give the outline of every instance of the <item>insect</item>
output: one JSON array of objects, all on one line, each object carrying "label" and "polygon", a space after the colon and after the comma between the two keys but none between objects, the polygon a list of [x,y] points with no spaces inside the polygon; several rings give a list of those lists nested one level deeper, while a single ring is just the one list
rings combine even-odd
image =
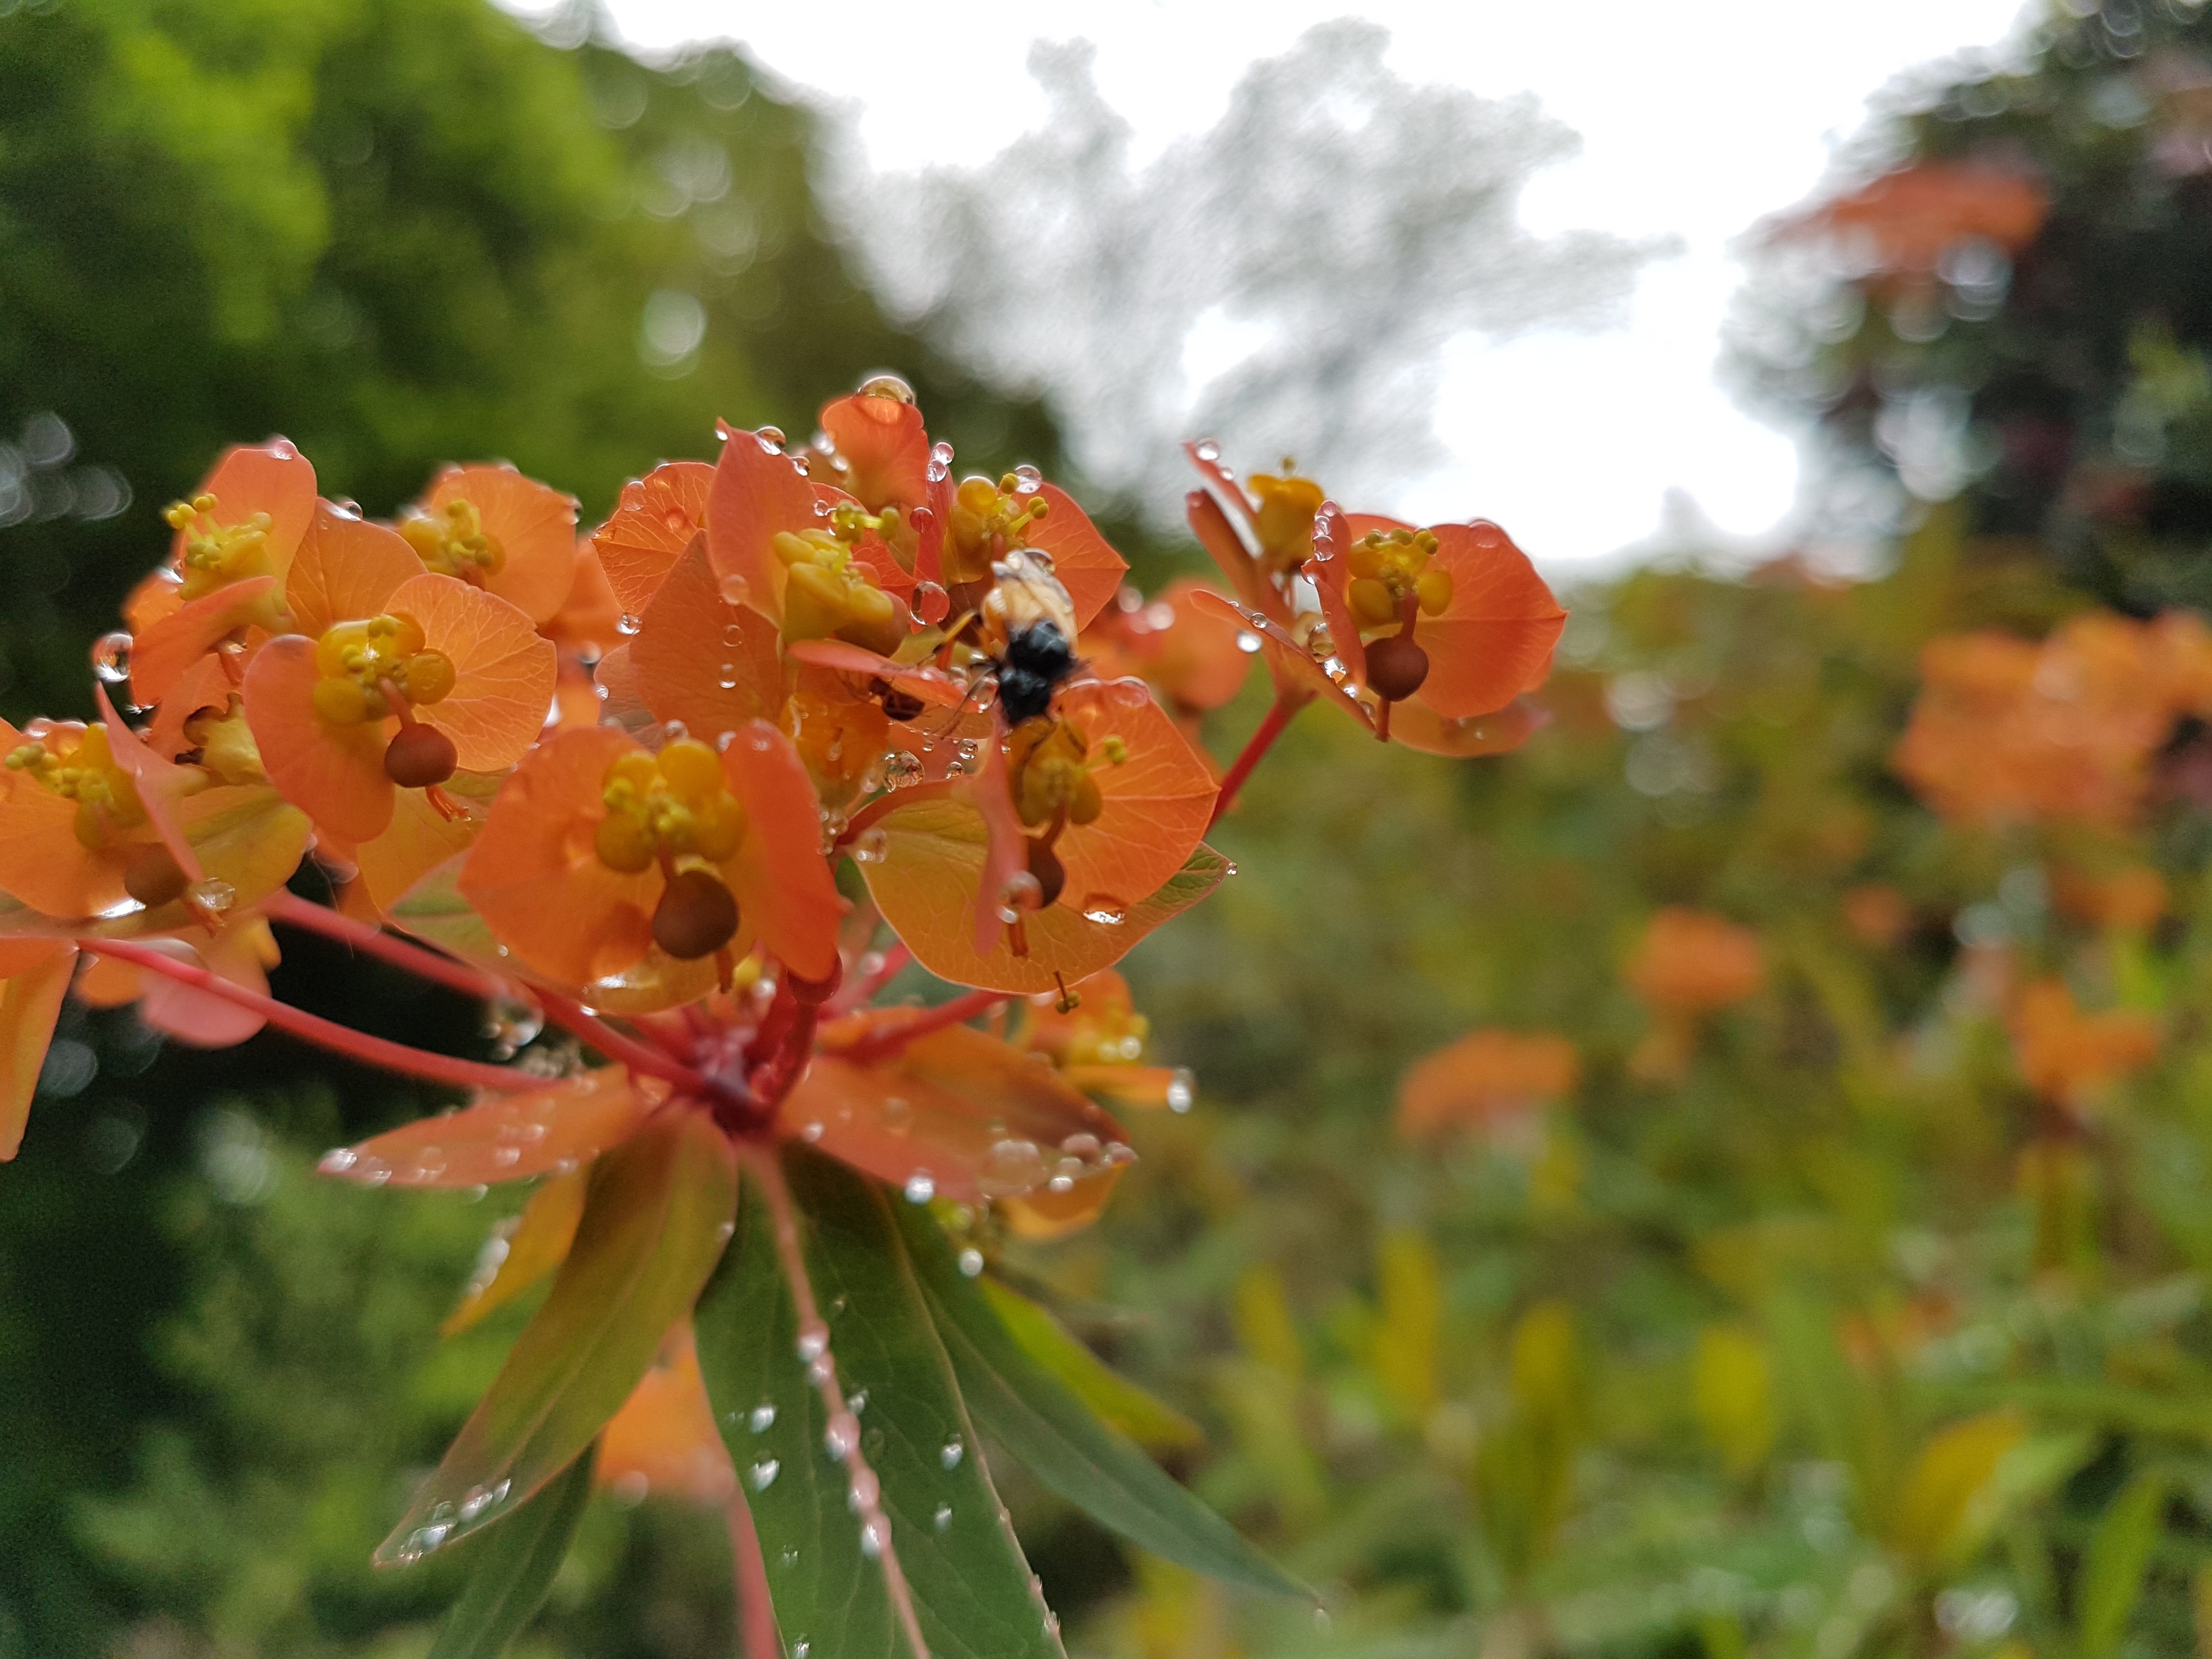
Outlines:
[{"label": "insect", "polygon": [[991,566],[995,580],[981,607],[978,626],[988,665],[999,682],[999,706],[1009,727],[1047,714],[1056,690],[1080,666],[1073,651],[1077,631],[1072,599],[1055,574],[1050,556],[1036,549],[1012,549]]}]

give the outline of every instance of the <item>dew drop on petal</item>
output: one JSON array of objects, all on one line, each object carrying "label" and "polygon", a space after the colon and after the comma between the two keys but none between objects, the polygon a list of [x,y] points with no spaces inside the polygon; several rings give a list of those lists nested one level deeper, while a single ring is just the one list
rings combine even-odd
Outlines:
[{"label": "dew drop on petal", "polygon": [[946,1442],[941,1449],[939,1455],[942,1468],[948,1471],[957,1468],[964,1456],[964,1446],[962,1441],[957,1438]]},{"label": "dew drop on petal", "polygon": [[864,1556],[871,1559],[879,1559],[887,1543],[888,1524],[881,1516],[872,1516],[862,1527],[860,1535],[860,1548]]},{"label": "dew drop on petal", "polygon": [[780,1462],[773,1458],[764,1458],[752,1464],[748,1472],[750,1484],[756,1492],[763,1492],[772,1485],[780,1471]]},{"label": "dew drop on petal", "polygon": [[732,573],[719,575],[717,585],[719,592],[725,602],[733,605],[742,605],[746,602],[750,591],[749,582],[743,575]]},{"label": "dew drop on petal", "polygon": [[1249,629],[1240,629],[1236,637],[1236,645],[1240,651],[1248,654],[1255,653],[1261,650],[1263,641],[1260,635]]},{"label": "dew drop on petal", "polygon": [[939,1505],[934,1511],[933,1519],[935,1530],[942,1534],[948,1529],[952,1519],[952,1509],[948,1505]]},{"label": "dew drop on petal", "polygon": [[95,675],[103,684],[112,686],[125,684],[130,679],[132,637],[128,632],[119,630],[104,635],[94,643],[91,653],[92,665]]},{"label": "dew drop on petal", "polygon": [[878,825],[863,831],[854,842],[854,854],[856,861],[864,864],[876,864],[883,862],[887,858],[890,843],[888,832]]},{"label": "dew drop on petal", "polygon": [[798,1356],[804,1362],[811,1362],[823,1356],[828,1349],[830,1335],[826,1326],[818,1320],[812,1320],[802,1326],[798,1334],[795,1346]]},{"label": "dew drop on petal", "polygon": [[972,1247],[963,1249],[958,1256],[958,1267],[964,1277],[977,1278],[983,1270],[985,1263],[981,1252]]},{"label": "dew drop on petal", "polygon": [[329,1175],[342,1175],[351,1170],[358,1161],[358,1154],[350,1147],[337,1147],[326,1152],[318,1162],[318,1171]]},{"label": "dew drop on petal", "polygon": [[619,616],[617,624],[617,631],[625,635],[635,635],[641,627],[641,620],[636,614],[625,612]]},{"label": "dew drop on petal", "polygon": [[1123,924],[1127,919],[1127,907],[1120,898],[1111,894],[1093,893],[1082,901],[1081,911],[1085,920],[1100,926],[1116,927]]},{"label": "dew drop on petal", "polygon": [[757,1435],[772,1427],[777,1419],[777,1408],[774,1403],[764,1401],[750,1411],[747,1421],[751,1432]]},{"label": "dew drop on petal", "polygon": [[912,1204],[927,1204],[934,1197],[936,1189],[934,1180],[928,1171],[918,1169],[908,1176],[903,1187],[904,1196]]},{"label": "dew drop on petal", "polygon": [[1194,1102],[1195,1082],[1194,1074],[1187,1068],[1178,1068],[1170,1079],[1166,1089],[1166,1103],[1171,1111],[1180,1114],[1189,1112]]},{"label": "dew drop on petal", "polygon": [[1218,461],[1221,452],[1218,443],[1210,439],[1198,442],[1194,447],[1194,453],[1200,460],[1211,464]]}]

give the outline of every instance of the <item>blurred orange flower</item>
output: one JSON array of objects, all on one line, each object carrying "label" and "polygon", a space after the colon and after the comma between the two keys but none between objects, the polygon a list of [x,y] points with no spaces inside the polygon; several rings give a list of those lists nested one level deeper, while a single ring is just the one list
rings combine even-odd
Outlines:
[{"label": "blurred orange flower", "polygon": [[1492,1029],[1478,1030],[1424,1058],[1407,1072],[1400,1086],[1397,1118],[1399,1133],[1409,1138],[1424,1138],[1449,1129],[1482,1130],[1571,1093],[1579,1079],[1577,1053],[1567,1038],[1548,1032],[1522,1033]]},{"label": "blurred orange flower", "polygon": [[1909,929],[1912,919],[1910,905],[1898,889],[1886,883],[1870,882],[1856,885],[1843,894],[1840,906],[1845,923],[1858,941],[1872,949],[1886,949],[1895,945]]},{"label": "blurred orange flower", "polygon": [[2134,819],[2148,792],[2150,759],[2182,715],[2212,713],[2212,635],[2195,617],[2171,612],[2147,623],[2096,611],[2071,619],[2040,645],[1992,632],[1931,640],[1922,656],[1923,691],[1892,760],[1898,771],[1936,811],[1956,821],[1995,822],[2057,818],[2118,827]]},{"label": "blurred orange flower", "polygon": [[2080,1010],[2068,985],[2057,979],[2041,979],[2026,985],[2014,1003],[2009,1024],[2015,1060],[2022,1078],[2039,1096],[2079,1115],[2094,1109],[2100,1096],[2113,1084],[2154,1059],[2161,1042],[2157,1024],[2148,1016],[2135,1010],[2118,1009],[2089,1013]]},{"label": "blurred orange flower", "polygon": [[2170,896],[2168,884],[2158,871],[2146,865],[2129,865],[2096,875],[2065,866],[2054,871],[2052,895],[2061,913],[2074,920],[2096,927],[2125,932],[2140,932],[2154,926],[2166,912]]},{"label": "blurred orange flower", "polygon": [[1757,935],[1719,915],[1684,907],[1668,907],[1656,914],[1626,972],[1634,993],[1657,1013],[1696,1014],[1723,1007],[1749,998],[1761,987],[1765,974],[1764,950]]},{"label": "blurred orange flower", "polygon": [[1886,175],[1852,192],[1784,223],[1783,235],[1826,234],[1865,240],[1869,257],[1881,274],[1921,276],[1933,270],[1945,251],[1960,241],[1977,239],[1994,243],[2009,255],[2032,243],[2045,222],[2050,202],[2041,183],[2014,171],[1973,163],[1925,162]]}]

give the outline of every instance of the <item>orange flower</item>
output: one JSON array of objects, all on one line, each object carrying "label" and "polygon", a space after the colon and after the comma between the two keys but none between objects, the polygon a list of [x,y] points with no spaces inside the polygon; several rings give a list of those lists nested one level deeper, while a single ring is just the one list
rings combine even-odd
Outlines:
[{"label": "orange flower", "polygon": [[283,617],[284,578],[317,507],[315,470],[288,441],[275,437],[260,446],[239,446],[227,451],[191,499],[171,505],[165,515],[174,531],[169,565],[134,592],[130,619],[134,638],[131,665],[133,700],[143,707],[160,702],[182,675],[216,645],[249,626],[273,631]]},{"label": "orange flower", "polygon": [[1243,632],[1234,617],[1218,608],[1202,609],[1194,603],[1194,595],[1214,591],[1194,578],[1177,578],[1147,604],[1132,587],[1121,590],[1120,602],[1103,610],[1081,637],[1079,652],[1101,679],[1134,675],[1143,678],[1171,712],[1188,716],[1220,708],[1235,699],[1251,666],[1252,654],[1238,643]]},{"label": "orange flower", "polygon": [[1894,276],[1923,276],[1933,270],[1944,252],[1962,241],[1975,238],[1994,243],[2008,253],[2017,252],[2035,240],[2048,214],[2049,196],[2040,184],[2015,172],[1980,163],[1918,162],[1784,223],[1781,235],[1826,234],[1860,238],[1869,246],[1877,270]]},{"label": "orange flower", "polygon": [[796,974],[818,981],[836,969],[836,927],[844,908],[823,855],[819,811],[813,789],[790,742],[762,721],[743,728],[720,753],[691,738],[675,738],[654,753],[622,732],[604,727],[562,730],[540,744],[505,783],[460,874],[460,891],[522,963],[564,986],[584,987],[625,975],[653,952],[673,963],[734,960],[758,940]]},{"label": "orange flower", "polygon": [[835,480],[872,514],[895,506],[908,516],[927,501],[930,444],[911,390],[894,376],[877,376],[856,392],[825,404],[819,414],[819,424],[834,447]]},{"label": "orange flower", "polygon": [[256,657],[244,684],[244,709],[269,777],[286,797],[347,842],[372,840],[391,823],[398,788],[436,789],[460,770],[495,771],[518,761],[543,726],[554,688],[556,653],[520,608],[455,576],[427,573],[399,535],[324,507],[298,561],[289,597],[296,632],[272,640]]},{"label": "orange flower", "polygon": [[2060,911],[2074,920],[2102,928],[2139,933],[2154,926],[2166,912],[2170,897],[2169,886],[2158,871],[2147,865],[2126,865],[2098,875],[2063,865],[2054,871],[2053,896]]},{"label": "orange flower", "polygon": [[621,1408],[601,1431],[595,1482],[629,1498],[665,1495],[718,1510],[736,1492],[736,1473],[716,1424],[699,1364],[692,1329],[688,1321],[671,1331],[659,1355]]},{"label": "orange flower", "polygon": [[527,477],[506,464],[477,464],[442,469],[421,501],[403,512],[397,528],[425,570],[467,582],[518,607],[535,626],[548,623],[560,612],[574,581],[577,506],[574,498]]},{"label": "orange flower", "polygon": [[703,461],[665,462],[645,477],[625,484],[616,511],[591,537],[622,613],[633,620],[641,617],[672,566],[704,528],[707,501],[716,470]]},{"label": "orange flower", "polygon": [[1631,988],[1656,1012],[1692,1015],[1717,1010],[1748,999],[1760,988],[1765,976],[1764,952],[1758,935],[1716,915],[1681,907],[1668,907],[1655,915],[1626,970]]},{"label": "orange flower", "polygon": [[1871,949],[1888,949],[1899,942],[1911,925],[1912,915],[1909,903],[1896,888],[1886,883],[1872,882],[1855,885],[1842,896],[1841,905],[1845,923],[1856,938]]},{"label": "orange flower", "polygon": [[2046,978],[2030,982],[2017,994],[2008,1023],[2016,1063],[2024,1079],[2040,1097],[2079,1115],[2092,1112],[2112,1085],[2155,1058],[2161,1042],[2157,1024],[2147,1015],[2127,1008],[2083,1013],[2063,981]]},{"label": "orange flower", "polygon": [[2212,636],[2196,618],[2174,613],[2146,623],[2092,611],[2069,620],[2039,646],[1999,634],[1951,636],[1931,641],[1922,654],[1923,690],[1893,757],[1895,769],[1940,814],[1965,823],[2057,819],[2119,828],[2136,817],[2148,789],[2151,759],[2182,715],[2212,714]]},{"label": "orange flower", "polygon": [[1500,1030],[1477,1030],[1421,1060],[1405,1075],[1399,1090],[1397,1126],[1401,1134],[1419,1139],[1453,1127],[1483,1131],[1572,1093],[1579,1079],[1579,1061],[1570,1041],[1553,1033],[1521,1034]]}]

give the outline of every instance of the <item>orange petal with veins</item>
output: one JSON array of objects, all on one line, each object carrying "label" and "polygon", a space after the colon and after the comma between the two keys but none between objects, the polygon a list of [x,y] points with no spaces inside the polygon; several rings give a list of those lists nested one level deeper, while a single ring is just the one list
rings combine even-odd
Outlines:
[{"label": "orange petal with veins", "polygon": [[468,809],[461,817],[449,817],[434,805],[426,791],[398,790],[391,823],[380,836],[350,848],[349,855],[359,871],[356,885],[380,914],[389,909],[430,872],[467,850],[480,830],[503,778],[496,775],[460,771],[441,787],[448,800]]},{"label": "orange petal with veins", "polygon": [[574,498],[527,477],[507,465],[480,464],[447,468],[436,477],[424,504],[434,514],[454,500],[465,500],[477,508],[485,532],[497,542],[504,555],[501,568],[484,578],[483,589],[519,607],[535,625],[551,620],[566,600],[574,578],[577,505]]},{"label": "orange petal with veins", "polygon": [[1468,525],[1441,525],[1431,529],[1439,542],[1431,566],[1448,572],[1454,582],[1452,599],[1441,616],[1420,617],[1415,636],[1429,653],[1431,672],[1415,696],[1446,720],[1490,714],[1543,684],[1567,615],[1528,560],[1500,528],[1485,520]]},{"label": "orange petal with veins", "polygon": [[[279,577],[309,527],[314,511],[317,485],[313,466],[288,440],[274,436],[260,445],[236,446],[226,450],[194,493],[216,496],[216,522],[227,526],[241,523],[256,513],[268,513],[271,521],[266,541]],[[187,547],[187,532],[179,531],[173,534],[171,562],[180,564]]]},{"label": "orange petal with veins", "polygon": [[395,589],[386,602],[390,613],[413,618],[423,629],[427,647],[449,657],[455,669],[455,684],[443,701],[418,709],[419,717],[453,739],[459,766],[472,770],[496,770],[513,763],[529,748],[547,720],[556,680],[557,653],[552,642],[538,635],[529,617],[516,605],[453,578],[422,572]]},{"label": "orange petal with veins", "polygon": [[723,753],[723,770],[728,787],[744,809],[747,823],[745,836],[736,855],[721,866],[745,920],[769,949],[799,976],[814,981],[827,979],[837,966],[836,931],[847,908],[821,850],[823,834],[818,801],[804,763],[788,739],[764,722],[756,720],[739,731]]},{"label": "orange petal with veins", "polygon": [[831,401],[820,410],[819,422],[848,465],[851,492],[872,514],[893,502],[909,512],[927,501],[929,444],[920,409],[898,399],[857,393]]},{"label": "orange petal with veins", "polygon": [[372,618],[383,613],[389,596],[400,584],[422,573],[421,562],[410,545],[392,529],[318,501],[313,524],[295,559],[285,582],[285,603],[293,617],[291,630],[315,639],[337,623]]},{"label": "orange petal with veins", "polygon": [[256,657],[242,686],[245,713],[270,782],[286,799],[349,842],[366,842],[381,834],[391,821],[395,787],[384,771],[383,755],[392,722],[372,721],[349,727],[334,726],[316,714],[312,697],[319,678],[314,642],[298,635],[272,639]]},{"label": "orange petal with veins", "polygon": [[705,526],[708,498],[716,472],[714,465],[699,460],[663,463],[645,477],[624,484],[616,511],[591,537],[622,612],[641,617],[670,570]]},{"label": "orange petal with veins", "polygon": [[969,700],[970,693],[963,684],[933,666],[905,665],[837,639],[793,642],[784,652],[792,659],[855,677],[863,682],[880,678],[904,693],[939,708],[958,708]]},{"label": "orange petal with veins", "polygon": [[1044,519],[1030,520],[1023,532],[1028,543],[1050,555],[1057,577],[1068,592],[1079,629],[1088,625],[1118,591],[1127,566],[1071,495],[1054,484],[1045,483],[1037,493],[1049,506]]},{"label": "orange petal with veins", "polygon": [[724,592],[781,624],[786,568],[773,550],[773,537],[781,531],[800,532],[824,522],[817,514],[816,488],[779,447],[741,428],[729,433],[717,465],[708,500],[707,536],[711,566]]},{"label": "orange petal with veins", "polygon": [[603,798],[605,775],[617,758],[638,746],[619,730],[597,727],[562,731],[539,744],[506,781],[461,872],[459,889],[496,936],[527,966],[565,985],[584,986],[634,966],[651,948],[651,916],[662,889],[659,871],[620,875],[599,860],[592,837],[605,811]]},{"label": "orange petal with veins", "polygon": [[[861,1170],[908,1191],[970,1203],[1044,1190],[1056,1178],[1073,1183],[1128,1157],[1125,1134],[1111,1116],[1024,1051],[973,1027],[955,1026],[919,1036],[879,1063],[863,1064],[823,1051],[779,1110],[779,1127]],[[850,1022],[836,1036],[883,1033],[913,1018],[916,1011],[896,1010]]]},{"label": "orange petal with veins", "polygon": [[1475,757],[1505,753],[1518,749],[1550,720],[1548,713],[1534,706],[1524,696],[1490,714],[1447,720],[1419,699],[1402,702],[1394,708],[1390,738],[1416,751],[1452,758]]},{"label": "orange petal with veins", "polygon": [[543,627],[545,635],[569,653],[582,652],[596,654],[613,647],[622,637],[620,624],[623,611],[605,574],[602,562],[588,538],[577,543],[571,589],[560,611]]},{"label": "orange petal with veins", "polygon": [[[1159,888],[1181,869],[1206,833],[1218,792],[1212,775],[1170,716],[1148,697],[1134,707],[1117,707],[1101,700],[1073,703],[1060,717],[1085,738],[1103,805],[1098,817],[1089,825],[1068,825],[1055,845],[1067,878],[1059,902],[1076,908],[1127,908]],[[1117,737],[1127,746],[1127,759],[1117,766],[1103,763],[1102,752],[1109,738]]]},{"label": "orange petal with veins", "polygon": [[692,734],[709,743],[756,719],[776,719],[785,698],[785,674],[778,655],[776,629],[757,610],[727,602],[721,595],[703,538],[697,538],[668,571],[627,649],[640,694],[656,719],[681,721]]},{"label": "orange petal with veins", "polygon": [[459,1188],[567,1172],[628,1138],[667,1091],[653,1079],[635,1086],[623,1067],[609,1066],[524,1092],[485,1097],[460,1111],[418,1120],[323,1158],[321,1172],[368,1185]]},{"label": "orange petal with veins", "polygon": [[[103,913],[125,900],[120,861],[88,849],[75,834],[76,805],[35,781],[27,771],[0,769],[0,890],[48,916],[75,919]],[[0,756],[33,741],[4,721],[0,721]]]}]

